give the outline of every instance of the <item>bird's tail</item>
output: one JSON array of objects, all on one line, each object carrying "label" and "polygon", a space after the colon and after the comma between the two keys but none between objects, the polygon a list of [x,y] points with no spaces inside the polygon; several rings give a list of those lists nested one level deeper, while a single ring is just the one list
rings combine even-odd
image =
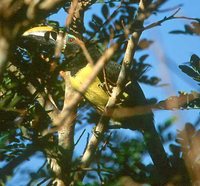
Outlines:
[{"label": "bird's tail", "polygon": [[144,141],[145,144],[148,152],[156,168],[156,170],[157,174],[161,181],[161,184],[166,183],[167,180],[169,180],[170,174],[171,165],[164,148],[160,137],[155,127],[153,122],[150,122],[154,120],[148,120],[145,126],[141,131],[143,135]]},{"label": "bird's tail", "polygon": [[[149,112],[142,115],[138,115],[127,119],[123,122],[122,128],[128,128],[132,130],[138,130],[143,134],[144,142],[146,146],[146,148],[155,166],[157,171],[157,175],[160,176],[160,180],[163,182],[168,181],[166,180],[170,178],[169,177],[171,167],[170,162],[165,151],[160,137],[154,125],[154,117],[152,112]],[[130,95],[129,99],[125,105],[132,106],[143,106],[147,105],[147,102],[144,94],[142,90],[137,82],[131,84],[127,91]],[[130,93],[131,90],[131,95]]]}]

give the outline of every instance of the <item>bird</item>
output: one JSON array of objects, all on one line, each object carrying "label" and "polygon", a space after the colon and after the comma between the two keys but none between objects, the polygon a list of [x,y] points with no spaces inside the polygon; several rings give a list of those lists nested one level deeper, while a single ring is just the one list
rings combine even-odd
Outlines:
[{"label": "bird", "polygon": [[[155,128],[153,112],[149,112],[144,114],[126,118],[120,120],[121,124],[120,127],[132,130],[138,130],[143,134],[144,142],[152,160],[156,168],[158,173],[162,176],[167,178],[171,168],[170,162],[167,156],[163,146],[159,135]],[[70,72],[70,81],[72,86],[75,90],[80,91],[80,87],[84,84],[86,80],[93,70],[93,66],[88,62],[81,48],[78,43],[78,38],[70,34],[66,33],[64,40],[64,44],[62,50],[65,57],[65,69]],[[97,76],[88,88],[84,93],[85,98],[99,113],[103,113],[106,105],[109,99],[113,87],[116,86],[116,82],[121,69],[121,65],[113,61],[109,61],[101,72]],[[136,78],[132,78],[127,86],[126,86],[120,99],[117,101],[116,106],[123,107],[128,107],[143,106],[147,105],[147,101],[143,92]],[[55,46],[57,39],[58,31],[51,26],[38,26],[30,29],[23,33],[22,38],[27,39],[33,40],[34,42],[38,42],[42,45],[47,46]],[[87,49],[93,60],[96,61],[101,57],[102,53],[98,46],[95,44],[88,44]]]}]

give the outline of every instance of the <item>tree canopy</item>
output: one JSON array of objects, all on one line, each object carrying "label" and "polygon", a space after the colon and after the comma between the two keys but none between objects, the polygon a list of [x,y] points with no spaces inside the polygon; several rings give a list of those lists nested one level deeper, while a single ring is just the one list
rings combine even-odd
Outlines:
[{"label": "tree canopy", "polygon": [[[182,19],[182,29],[177,28],[175,22],[173,29],[168,34],[177,36],[185,40],[183,36],[199,38],[200,32],[200,17],[190,17],[179,13],[184,5],[173,2],[173,7],[165,7],[170,0],[112,0],[108,1],[86,0],[29,1],[13,0],[2,0],[0,7],[0,152],[0,185],[12,185],[15,180],[20,180],[19,185],[109,185],[117,185],[121,186],[132,185],[198,185],[200,181],[199,149],[199,129],[200,119],[198,115],[192,114],[193,123],[182,123],[183,128],[177,131],[173,130],[176,120],[173,116],[165,120],[158,115],[162,112],[171,111],[175,117],[174,110],[198,111],[200,104],[200,94],[195,87],[186,92],[184,88],[161,100],[156,91],[168,86],[157,73],[152,73],[151,68],[164,73],[167,78],[171,76],[167,69],[155,64],[149,52],[151,48],[159,40],[153,40],[145,33],[153,29],[162,29],[167,23]],[[193,82],[198,88],[200,81],[200,56],[193,52],[185,61],[180,61],[173,65],[179,68],[177,75],[181,77],[185,74],[184,81]],[[95,81],[97,76],[101,81],[100,88],[106,92],[108,99],[101,109],[94,104],[99,99],[101,103],[105,100],[100,97],[93,102],[89,100],[86,94]],[[91,70],[86,77],[79,77],[85,81],[77,90],[73,87],[70,78],[76,77],[78,70],[83,67],[85,61],[91,66]],[[149,136],[146,131],[151,130],[150,124],[153,120],[152,110],[156,112],[155,126],[159,137]],[[26,37],[26,31],[32,28],[45,28],[50,29],[41,36],[41,31]],[[122,125],[123,121],[128,122],[130,118],[139,121],[139,125]],[[155,139],[155,149],[149,151],[147,143]],[[146,96],[147,100],[142,100],[144,96],[137,82],[147,87],[143,91]],[[160,168],[155,163],[152,157],[156,157],[162,168],[166,164],[166,169]],[[156,142],[161,142],[163,150],[157,158],[159,148]],[[54,15],[59,15],[64,25],[53,19]],[[147,91],[152,91],[150,98]],[[163,63],[161,57],[158,64]],[[34,171],[29,168],[36,167]],[[134,101],[134,106],[129,102]],[[143,119],[148,122],[143,124]],[[165,56],[169,55],[165,50]],[[29,166],[23,166],[28,162]],[[168,82],[174,84],[173,80]],[[23,176],[24,172],[28,177]],[[171,44],[175,44],[172,39]]]}]

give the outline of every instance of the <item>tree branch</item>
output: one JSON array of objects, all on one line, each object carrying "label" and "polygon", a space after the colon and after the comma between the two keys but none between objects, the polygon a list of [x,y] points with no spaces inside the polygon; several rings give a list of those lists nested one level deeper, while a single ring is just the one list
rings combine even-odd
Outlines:
[{"label": "tree branch", "polygon": [[68,12],[69,14],[69,15],[66,21],[66,27],[69,28],[69,33],[73,34],[74,35],[80,39],[83,39],[83,37],[82,35],[85,30],[84,23],[84,13],[87,8],[96,2],[96,0],[82,0],[84,1],[73,0],[73,1],[70,8]]},{"label": "tree branch", "polygon": [[176,110],[181,109],[179,110],[188,109],[199,109],[198,105],[196,106],[191,106],[191,102],[196,100],[200,100],[200,94],[196,92],[193,92],[189,94],[181,94],[178,96],[172,96],[165,100],[159,102],[159,103],[151,105],[140,106],[132,107],[112,108],[108,108],[106,113],[105,114],[106,116],[114,118],[119,120],[123,118],[134,117],[132,116],[143,115],[149,113],[153,110],[157,111],[160,110]]},{"label": "tree branch", "polygon": [[[62,177],[64,180],[63,181],[67,184],[65,185],[69,185],[71,181],[70,174],[71,173],[72,161],[74,146],[74,132],[75,124],[74,119],[76,116],[76,108],[74,108],[74,109],[69,116],[70,117],[72,118],[70,123],[64,123],[60,129],[58,131],[58,144],[61,149],[62,155],[60,160],[59,160],[63,170],[62,171]],[[61,112],[65,112],[68,102],[72,97],[74,93],[74,91],[71,86],[69,78],[69,73],[67,73],[61,72],[62,76],[65,81],[65,95],[64,104],[63,108]]]}]

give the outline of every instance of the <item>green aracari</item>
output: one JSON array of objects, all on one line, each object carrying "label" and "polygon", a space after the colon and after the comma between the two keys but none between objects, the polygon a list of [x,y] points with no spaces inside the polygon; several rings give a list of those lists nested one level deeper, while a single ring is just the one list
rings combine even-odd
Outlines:
[{"label": "green aracari", "polygon": [[[143,135],[145,144],[153,162],[156,167],[158,175],[167,179],[170,173],[171,166],[168,158],[162,144],[160,137],[155,128],[154,123],[154,117],[152,112],[143,114],[119,120],[121,123],[120,128],[126,128],[132,130],[136,130],[140,131]],[[104,110],[110,95],[109,89],[105,88],[105,84],[107,83],[111,88],[115,86],[121,67],[121,65],[115,62],[109,61],[105,66],[85,92],[84,96],[99,113],[102,113]],[[79,45],[77,44],[75,35],[66,34],[64,41],[63,53],[67,57],[66,68],[70,73],[70,81],[72,86],[75,90],[79,90],[81,86],[86,80],[93,70],[91,65],[87,61]],[[133,78],[123,91],[122,98],[118,100],[116,105],[128,107],[143,106],[147,105],[147,101],[143,92],[140,86],[137,81]],[[22,36],[22,38],[32,40],[38,42],[42,45],[51,46],[55,46],[58,34],[57,30],[50,26],[40,26],[29,29]],[[97,45],[92,44],[87,46],[88,51],[94,61],[98,60],[102,54]],[[105,73],[106,75],[106,80],[107,82],[105,82]]]}]

